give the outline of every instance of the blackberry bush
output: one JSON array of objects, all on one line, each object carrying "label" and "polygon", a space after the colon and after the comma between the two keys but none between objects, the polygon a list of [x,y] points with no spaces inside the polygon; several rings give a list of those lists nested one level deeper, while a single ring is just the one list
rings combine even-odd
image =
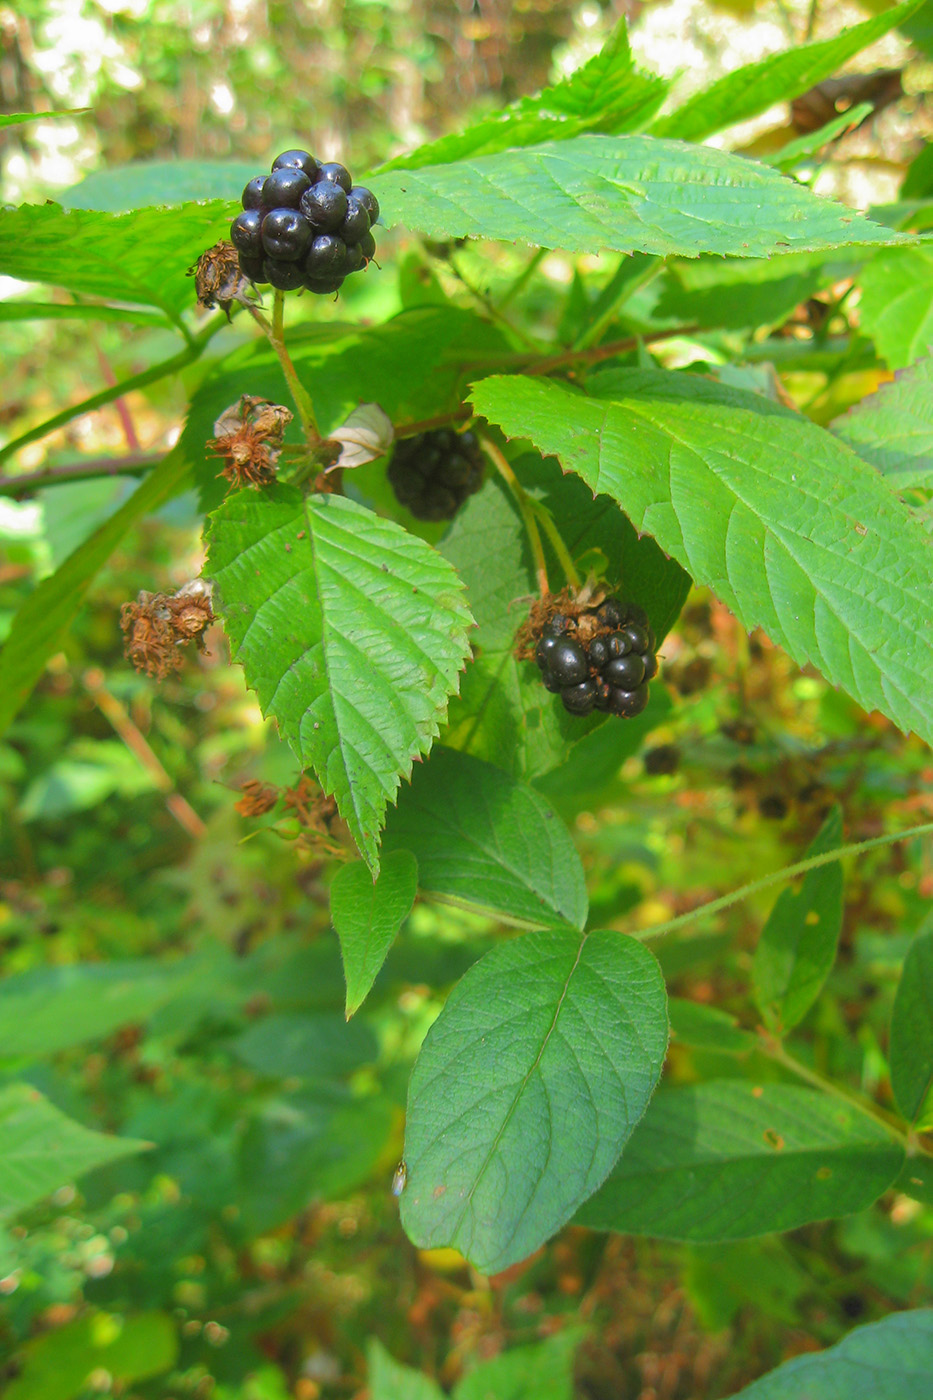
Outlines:
[{"label": "blackberry bush", "polygon": [[658,672],[654,635],[643,607],[610,597],[594,608],[581,610],[576,617],[560,612],[553,614],[539,630],[534,655],[547,690],[559,694],[565,708],[571,714],[586,715],[597,709],[628,719],[640,714],[648,702],[648,683]]},{"label": "blackberry bush", "polygon": [[449,429],[423,433],[397,443],[388,468],[388,477],[398,500],[418,519],[436,521],[452,518],[467,498],[478,490],[482,482],[482,455],[476,436],[470,432],[458,433]]},{"label": "blackberry bush", "polygon": [[292,149],[275,157],[270,175],[256,175],[244,188],[241,201],[243,210],[231,224],[231,240],[238,252],[240,271],[254,283],[267,284],[284,291],[303,288],[324,296],[337,292],[348,274],[365,269],[376,251],[371,229],[379,216],[378,200],[367,187],[354,186],[349,171],[337,162],[321,164],[310,152]]}]

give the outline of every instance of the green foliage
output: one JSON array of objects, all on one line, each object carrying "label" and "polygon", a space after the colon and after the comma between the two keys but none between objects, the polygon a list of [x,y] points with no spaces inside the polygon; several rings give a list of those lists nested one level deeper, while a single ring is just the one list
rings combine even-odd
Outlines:
[{"label": "green foliage", "polygon": [[664,984],[654,958],[640,943],[611,933],[578,934],[556,930],[525,935],[487,954],[457,986],[427,1037],[410,1083],[405,1149],[408,1180],[402,1199],[402,1220],[409,1235],[421,1246],[454,1245],[482,1272],[495,1273],[526,1257],[566,1222],[603,1179],[636,1127],[660,1074],[668,1037]]},{"label": "green foliage", "polygon": [[330,887],[331,918],[340,941],[346,984],[346,1017],[352,1016],[366,997],[401,926],[411,911],[418,885],[418,864],[410,852],[398,849],[383,856],[378,878],[374,881],[368,868],[363,862],[354,862],[339,870]]},{"label": "green foliage", "polygon": [[595,1228],[693,1241],[738,1239],[783,1230],[868,1207],[892,1183],[903,1163],[903,1150],[885,1127],[858,1108],[812,1090],[791,1085],[757,1084],[730,1079],[671,1089],[657,1095],[621,1159],[599,1192],[578,1212],[577,1221]]},{"label": "green foliage", "polygon": [[21,1362],[22,1369],[5,1392],[13,1400],[73,1400],[84,1393],[103,1372],[120,1384],[142,1381],[166,1371],[174,1364],[178,1350],[177,1332],[172,1320],[166,1313],[150,1312],[124,1317],[116,1313],[96,1312],[70,1323],[51,1334],[38,1338],[27,1347]]},{"label": "green foliage", "polygon": [[0,1220],[14,1216],[30,1205],[96,1167],[144,1150],[152,1144],[131,1139],[108,1136],[90,1130],[69,1118],[29,1084],[9,1083],[0,1088],[0,1124],[3,1133],[4,1151],[0,1169]]},{"label": "green foliage", "polygon": [[794,1400],[805,1393],[812,1400],[834,1400],[856,1386],[886,1400],[913,1400],[925,1382],[933,1352],[933,1309],[918,1309],[897,1314],[855,1330],[835,1346],[821,1353],[799,1356],[737,1393],[733,1400]]},{"label": "green foliage", "polygon": [[930,1094],[933,1087],[933,928],[927,927],[920,932],[911,944],[906,958],[893,1009],[890,1036],[890,1056],[892,1088],[898,1107],[910,1123],[922,1118],[925,1126],[931,1112]]},{"label": "green foliage", "polygon": [[272,487],[261,497],[249,489],[231,495],[209,520],[207,573],[215,582],[230,638],[265,711],[276,719],[303,766],[312,765],[326,791],[335,795],[340,810],[374,873],[378,868],[378,835],[386,805],[417,754],[426,752],[437,733],[467,650],[466,629],[471,620],[455,574],[433,550],[392,522],[380,520],[356,504],[333,495],[304,496],[293,487]]},{"label": "green foliage", "polygon": [[[753,960],[752,981],[756,1002],[768,1027],[783,1032],[800,1022],[817,999],[835,960],[843,913],[843,877],[840,865],[834,861],[808,872],[799,891],[782,890],[763,930]],[[842,842],[841,810],[837,807],[832,811],[808,851],[806,859],[833,850]]]},{"label": "green foliage", "polygon": [[833,429],[840,438],[902,488],[917,486],[930,488],[933,478],[933,355],[928,355],[909,368],[900,371],[893,382],[884,385],[874,394],[867,397],[834,422]]},{"label": "green foliage", "polygon": [[874,341],[882,358],[892,370],[903,369],[928,353],[933,335],[933,248],[922,247],[909,250],[891,250],[875,257],[867,264],[862,275],[861,323],[864,330]]},{"label": "green foliage", "polygon": [[[933,575],[927,534],[917,519],[893,496],[874,471],[822,429],[758,395],[714,385],[696,376],[644,371],[605,371],[590,378],[587,396],[556,383],[516,376],[493,376],[474,386],[473,405],[510,434],[530,438],[542,452],[557,454],[565,469],[577,471],[594,491],[606,491],[617,499],[637,528],[646,530],[698,580],[710,586],[747,627],[760,626],[800,664],[812,660],[830,681],[845,688],[864,708],[881,710],[907,731],[933,737],[933,657],[927,644]],[[867,570],[874,580],[873,596],[864,597],[860,581]],[[917,639],[905,649],[902,638]]]}]

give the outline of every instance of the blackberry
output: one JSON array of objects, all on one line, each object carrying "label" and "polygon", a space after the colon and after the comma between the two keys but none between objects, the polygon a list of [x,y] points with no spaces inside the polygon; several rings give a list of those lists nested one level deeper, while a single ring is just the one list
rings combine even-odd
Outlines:
[{"label": "blackberry", "polygon": [[[293,149],[276,156],[270,175],[253,177],[244,188],[241,199],[243,211],[231,225],[231,238],[238,255],[240,272],[254,282],[271,284],[282,291],[304,288],[321,295],[334,294],[348,274],[362,270],[375,255],[375,243],[370,230],[380,211],[377,199],[366,187],[354,187],[348,169],[338,162],[321,163],[309,151]],[[434,502],[433,510],[452,514],[458,505],[463,482],[453,481],[447,485],[448,496]]]},{"label": "blackberry", "polygon": [[451,518],[467,498],[480,488],[482,481],[482,458],[476,436],[469,432],[459,434],[452,430],[444,429],[425,433],[397,442],[388,469],[388,478],[397,498],[418,519],[435,521]]},{"label": "blackberry", "polygon": [[571,714],[589,715],[594,709],[630,719],[643,711],[649,699],[648,681],[657,674],[658,664],[654,650],[655,640],[646,612],[638,605],[620,602],[617,598],[607,598],[595,608],[575,608],[573,613],[555,613],[539,628],[534,655],[547,690],[560,692],[563,705]]}]

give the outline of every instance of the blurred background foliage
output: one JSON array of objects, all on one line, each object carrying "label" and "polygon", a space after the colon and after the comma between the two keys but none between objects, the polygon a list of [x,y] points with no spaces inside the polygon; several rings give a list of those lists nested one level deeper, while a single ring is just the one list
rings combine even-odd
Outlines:
[{"label": "blurred background foliage", "polygon": [[[531,1261],[490,1282],[470,1273],[455,1254],[416,1252],[403,1237],[388,1187],[399,1152],[408,1069],[451,984],[501,930],[472,915],[418,903],[348,1040],[342,1026],[342,974],[328,915],[329,862],[296,803],[287,819],[246,817],[234,808],[245,781],[295,786],[294,760],[262,719],[218,633],[160,688],[123,662],[119,607],[142,587],[170,592],[200,571],[198,504],[192,492],[125,538],[30,705],[0,744],[0,943],[5,974],[30,974],[37,1045],[0,1043],[0,1084],[24,1079],[81,1123],[158,1143],[152,1151],[100,1169],[0,1229],[1,1335],[10,1400],[51,1400],[117,1391],[154,1399],[303,1400],[363,1394],[368,1338],[450,1386],[472,1363],[583,1321],[575,1393],[592,1399],[686,1400],[727,1394],[789,1355],[832,1343],[855,1323],[931,1301],[933,1211],[894,1193],[860,1217],[730,1246],[691,1248],[569,1230]],[[587,58],[624,13],[641,63],[680,78],[679,93],[788,43],[834,33],[871,7],[783,0],[566,5],[562,0],[299,0],[295,5],[256,0],[27,0],[0,8],[0,106],[5,112],[89,107],[87,114],[13,128],[0,135],[5,201],[52,199],[96,168],[175,156],[256,161],[294,143],[349,162],[355,172],[538,87]],[[761,636],[746,638],[724,607],[697,589],[664,649],[666,694],[639,755],[627,756],[604,729],[540,785],[572,826],[586,866],[595,922],[622,929],[654,924],[801,854],[833,800],[842,802],[851,841],[933,816],[933,767],[927,750],[793,665]],[[917,844],[877,850],[848,871],[841,958],[802,1030],[811,1064],[886,1099],[885,1031],[904,952],[933,895],[929,849]],[[177,343],[162,329],[48,322],[5,324],[0,430],[8,438],[101,386],[172,353]],[[914,22],[915,47],[895,33],[856,63],[858,71],[898,70],[898,91],[812,171],[815,186],[864,206],[892,201],[932,125],[930,5]],[[0,498],[0,639],[20,602],[133,488],[126,475]],[[177,438],[186,397],[210,366],[210,353],[181,376],[72,423],[18,454],[22,471],[85,458],[160,451]],[[672,993],[749,1018],[745,987],[768,896],[687,937],[655,941]],[[401,306],[515,274],[513,249],[465,248],[456,277],[400,234],[386,240],[387,269],[342,303],[341,316],[382,319]],[[549,254],[524,306],[536,335],[555,340],[600,266]],[[782,381],[823,422],[879,382],[874,367],[840,393],[833,374],[793,376]],[[668,1073],[677,1081],[747,1072],[725,1055],[674,1041]],[[733,149],[767,149],[770,133],[807,130],[808,108],[795,105],[727,138]],[[132,991],[103,974],[124,959],[136,960]],[[665,363],[690,363],[694,349],[672,341]],[[218,338],[225,353],[249,333],[238,324]],[[810,303],[786,328],[820,323]],[[68,977],[78,962],[103,973]],[[302,1078],[310,1054],[322,1073]],[[6,279],[0,298],[24,293]]]}]

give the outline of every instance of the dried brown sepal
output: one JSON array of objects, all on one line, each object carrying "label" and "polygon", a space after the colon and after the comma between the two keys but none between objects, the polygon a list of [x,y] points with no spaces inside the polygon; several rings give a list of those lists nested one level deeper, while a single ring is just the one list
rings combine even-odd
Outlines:
[{"label": "dried brown sepal", "polygon": [[196,579],[186,584],[173,595],[157,594],[141,591],[136,601],[123,603],[121,610],[121,628],[125,635],[124,653],[137,670],[160,680],[182,667],[182,659],[179,648],[192,640],[202,649],[204,631],[214,619],[211,603],[211,585],[204,580]]},{"label": "dried brown sepal", "polygon": [[244,782],[241,786],[242,797],[234,804],[235,810],[244,816],[250,817],[263,815],[274,807],[278,801],[279,791],[275,785],[265,784],[258,780],[252,779]]},{"label": "dried brown sepal", "polygon": [[535,646],[551,618],[559,614],[572,618],[575,623],[575,634],[584,637],[584,631],[595,632],[596,627],[589,628],[589,610],[595,606],[594,595],[587,590],[575,596],[569,586],[557,594],[551,594],[533,601],[528,617],[517,634],[513,655],[519,660],[534,660]]},{"label": "dried brown sepal", "polygon": [[255,303],[255,297],[252,292],[252,285],[240,270],[238,257],[235,247],[228,241],[220,241],[199,256],[196,263],[188,271],[188,275],[194,275],[198,305],[205,309],[211,309],[218,304],[230,319],[230,306],[235,301],[242,304]]},{"label": "dried brown sepal", "polygon": [[249,485],[257,488],[275,480],[285,430],[293,415],[289,409],[260,398],[245,395],[224,411],[214,425],[215,437],[207,442],[206,447],[211,454],[223,458],[226,462],[220,474],[237,488]]}]

